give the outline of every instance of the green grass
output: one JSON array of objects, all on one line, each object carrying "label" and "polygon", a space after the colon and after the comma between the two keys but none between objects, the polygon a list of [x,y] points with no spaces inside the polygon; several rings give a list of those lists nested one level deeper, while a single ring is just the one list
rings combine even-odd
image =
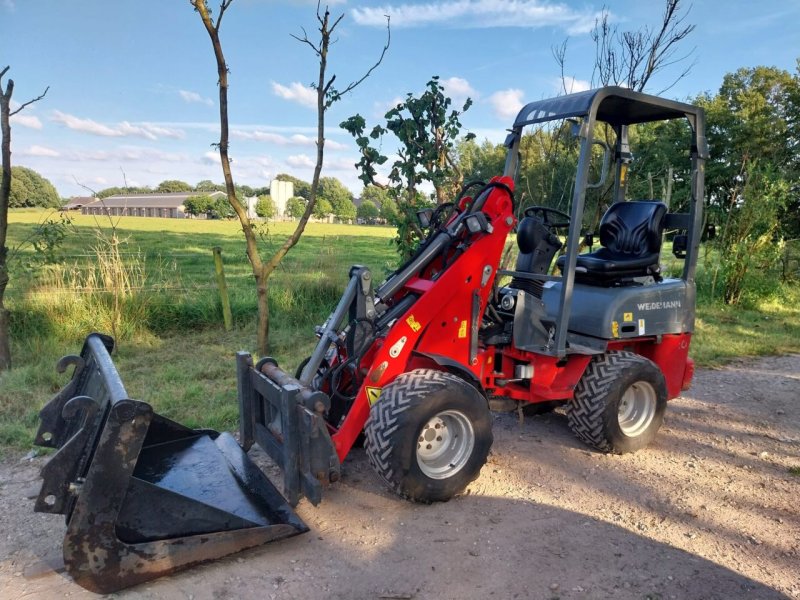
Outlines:
[{"label": "green grass", "polygon": [[[152,403],[159,413],[192,426],[235,430],[237,419],[234,352],[254,349],[256,308],[254,286],[244,251],[243,237],[236,222],[123,217],[116,220],[118,236],[126,240],[123,251],[144,265],[143,289],[133,295],[115,359],[130,396]],[[92,330],[108,330],[109,295],[97,297],[54,288],[53,281],[71,271],[83,273],[92,268],[97,225],[107,228],[108,221],[77,215],[64,245],[64,263],[29,273],[15,268],[6,299],[12,314],[12,350],[15,369],[0,375],[0,452],[29,448],[36,428],[38,411],[68,378],[55,372],[54,363],[62,355],[79,351],[82,338]],[[350,264],[367,264],[379,280],[397,261],[391,244],[392,228],[312,223],[270,282],[271,354],[290,372],[312,350],[315,342],[313,326],[322,322],[339,299]],[[800,351],[800,286],[781,285],[767,276],[758,281],[761,297],[746,297],[742,305],[733,308],[709,301],[707,269],[713,268],[713,255],[703,260],[699,270],[697,324],[691,353],[699,366],[715,366],[739,356],[765,355]],[[225,333],[215,282],[211,247],[221,246],[234,316],[234,330]],[[43,215],[40,210],[11,211],[10,247],[27,237]],[[293,231],[293,223],[270,224],[268,242],[272,250]]]}]

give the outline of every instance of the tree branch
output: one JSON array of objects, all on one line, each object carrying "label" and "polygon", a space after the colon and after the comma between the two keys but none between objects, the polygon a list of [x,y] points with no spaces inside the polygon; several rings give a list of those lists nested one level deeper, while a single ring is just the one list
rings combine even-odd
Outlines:
[{"label": "tree branch", "polygon": [[[44,98],[49,90],[49,86],[47,86],[43,93],[39,96],[22,104],[22,105],[15,110],[10,112],[8,116],[13,116],[18,113],[26,107]],[[9,80],[9,84],[13,85],[13,81]]]}]

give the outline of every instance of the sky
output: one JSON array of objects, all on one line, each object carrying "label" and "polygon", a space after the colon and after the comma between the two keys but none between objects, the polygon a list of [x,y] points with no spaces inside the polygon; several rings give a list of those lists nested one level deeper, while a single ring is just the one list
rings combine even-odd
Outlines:
[{"label": "sky", "polygon": [[[154,186],[166,179],[223,181],[219,161],[212,144],[219,139],[219,106],[216,67],[208,34],[187,0],[139,0],[132,2],[101,0],[0,0],[0,69],[9,64],[17,106],[49,89],[45,98],[12,118],[12,163],[34,169],[49,179],[65,198],[112,186]],[[558,94],[564,84],[574,92],[589,88],[595,49],[589,34],[604,5],[621,31],[660,24],[664,0],[494,0],[396,1],[337,0],[328,4],[333,15],[343,15],[328,57],[328,68],[340,88],[362,76],[377,59],[386,40],[386,14],[391,15],[391,45],[381,65],[361,85],[328,110],[323,175],[337,177],[357,195],[362,187],[353,164],[359,159],[354,141],[337,124],[357,112],[366,118],[369,127],[380,122],[383,114],[408,93],[420,93],[431,76],[438,75],[457,106],[470,96],[475,103],[462,117],[463,126],[481,139],[500,142],[523,104]],[[230,71],[229,108],[234,181],[256,187],[266,186],[280,172],[311,180],[315,155],[316,120],[315,93],[308,85],[318,77],[318,61],[310,48],[290,36],[316,33],[316,0],[235,0],[224,16],[220,35]],[[800,52],[800,0],[695,0],[685,21],[697,26],[677,54],[691,54],[688,60],[664,70],[646,90],[659,94],[691,63],[691,72],[663,94],[683,101],[702,92],[717,92],[725,74],[742,67],[770,65],[794,72]],[[565,82],[551,51],[568,38]]]}]

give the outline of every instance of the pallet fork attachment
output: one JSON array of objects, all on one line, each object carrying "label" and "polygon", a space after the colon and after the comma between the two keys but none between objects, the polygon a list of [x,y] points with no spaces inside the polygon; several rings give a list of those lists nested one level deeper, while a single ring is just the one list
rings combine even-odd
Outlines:
[{"label": "pallet fork attachment", "polygon": [[114,340],[98,333],[87,336],[80,356],[67,356],[58,363],[60,373],[72,364],[75,368],[71,381],[40,411],[41,422],[35,444],[58,449],[42,470],[43,483],[35,507],[35,511],[66,515],[67,528],[62,548],[67,571],[78,584],[94,592],[109,593],[197,564],[309,530],[281,495],[229,434],[189,428],[158,415],[146,402],[129,399],[110,356]]},{"label": "pallet fork attachment", "polygon": [[279,368],[277,362],[271,358],[262,358],[254,367],[251,355],[245,352],[238,352],[237,357],[238,390],[240,414],[240,438],[243,448],[248,451],[255,442],[282,468],[284,476],[284,495],[291,506],[296,506],[302,495],[315,505],[320,503],[324,487],[340,478],[341,465],[324,416],[330,408],[330,399],[325,393],[308,388]]}]

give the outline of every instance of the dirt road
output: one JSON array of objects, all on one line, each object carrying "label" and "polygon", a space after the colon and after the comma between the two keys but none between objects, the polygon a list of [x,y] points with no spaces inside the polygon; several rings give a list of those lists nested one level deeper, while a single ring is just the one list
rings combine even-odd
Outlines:
[{"label": "dirt road", "polygon": [[[117,594],[119,598],[404,599],[518,598],[549,599],[665,599],[800,598],[800,376],[800,355],[736,363],[718,371],[698,371],[693,389],[669,405],[665,426],[653,446],[634,455],[608,456],[590,451],[570,435],[564,416],[558,413],[518,421],[516,414],[495,415],[495,443],[487,465],[465,495],[446,503],[430,506],[413,505],[390,496],[374,476],[361,450],[346,462],[344,479],[330,490],[319,508],[302,501],[297,511],[312,529],[308,534],[240,554]],[[62,518],[31,512],[43,458],[10,460],[0,465],[0,598],[95,597],[49,566],[58,564],[64,527]]]}]

